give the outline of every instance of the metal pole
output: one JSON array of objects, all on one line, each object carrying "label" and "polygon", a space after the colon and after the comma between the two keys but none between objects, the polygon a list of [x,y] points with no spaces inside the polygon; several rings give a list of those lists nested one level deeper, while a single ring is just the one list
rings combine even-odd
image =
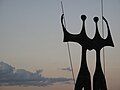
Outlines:
[{"label": "metal pole", "polygon": [[[105,73],[105,51],[103,46],[103,63],[104,75]],[[101,0],[101,14],[103,18],[103,13],[104,13],[103,8],[104,10],[103,4],[103,0]],[[104,39],[104,28],[103,19],[102,20],[102,35]]]},{"label": "metal pole", "polygon": [[[69,55],[70,65],[72,73],[72,75],[74,83],[75,85],[75,80],[73,68],[73,65],[71,57],[70,48],[68,41],[67,43],[68,55]],[[62,1],[61,0],[61,3],[62,15],[63,13],[65,17],[64,10]],[[66,25],[65,18],[64,16],[64,23],[66,29]]]}]

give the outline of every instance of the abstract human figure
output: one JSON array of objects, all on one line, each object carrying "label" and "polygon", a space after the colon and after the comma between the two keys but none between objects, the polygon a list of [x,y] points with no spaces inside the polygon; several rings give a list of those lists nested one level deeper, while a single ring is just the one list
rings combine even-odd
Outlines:
[{"label": "abstract human figure", "polygon": [[114,46],[111,35],[109,27],[107,20],[103,17],[103,20],[106,22],[108,31],[108,35],[106,39],[103,39],[100,35],[98,29],[97,23],[99,19],[97,18],[99,17],[94,17],[95,24],[96,26],[96,31],[94,39],[93,37],[92,45],[93,47],[92,48],[96,50],[96,67],[95,72],[93,78],[93,90],[107,90],[107,87],[105,77],[101,66],[100,57],[100,50],[105,46],[110,46],[114,47]]},{"label": "abstract human figure", "polygon": [[84,87],[84,90],[91,90],[91,80],[90,73],[87,66],[86,57],[86,53],[87,49],[90,50],[95,49],[96,53],[96,67],[95,72],[93,78],[93,90],[107,90],[107,88],[105,76],[102,69],[100,59],[100,51],[103,47],[107,46],[111,46],[114,47],[114,46],[111,35],[109,27],[107,20],[103,17],[103,19],[107,25],[108,33],[108,35],[106,39],[103,39],[100,35],[98,29],[97,23],[99,19],[97,18],[99,17],[94,17],[94,21],[96,26],[96,31],[95,35],[93,39],[91,39],[86,35],[85,28],[85,24],[86,16],[84,15],[81,16],[81,18],[83,22],[83,24],[81,32],[78,34],[70,34],[66,29],[63,22],[63,16],[64,16],[62,13],[61,20],[62,26],[64,34],[64,40],[62,41],[67,42],[75,42],[79,43],[82,47],[82,52],[81,65],[80,69],[76,82],[75,86],[75,90],[82,90]]},{"label": "abstract human figure", "polygon": [[85,30],[85,24],[86,16],[84,15],[81,16],[81,18],[83,22],[82,30],[80,34],[74,34],[74,35],[69,33],[66,29],[63,23],[63,14],[61,17],[61,21],[63,29],[64,35],[64,40],[62,41],[67,42],[75,42],[79,43],[82,47],[82,52],[81,65],[79,73],[77,79],[75,86],[75,90],[82,90],[83,87],[84,89],[85,90],[91,90],[91,81],[90,72],[89,72],[86,60],[86,51],[87,49],[91,50],[93,48],[90,47],[91,41],[91,39],[87,37]]}]

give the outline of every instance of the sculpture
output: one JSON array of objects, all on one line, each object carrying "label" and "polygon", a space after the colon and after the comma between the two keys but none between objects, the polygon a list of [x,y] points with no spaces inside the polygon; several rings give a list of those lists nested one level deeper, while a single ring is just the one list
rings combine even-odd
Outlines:
[{"label": "sculpture", "polygon": [[85,90],[91,90],[91,78],[90,73],[87,66],[86,55],[86,51],[88,50],[92,50],[93,48],[96,52],[96,67],[95,72],[93,78],[93,90],[107,90],[107,87],[105,78],[104,74],[102,70],[100,59],[100,50],[105,46],[110,46],[114,47],[114,46],[111,35],[109,27],[107,20],[103,17],[103,20],[106,22],[108,31],[108,35],[106,39],[103,39],[100,35],[98,29],[97,23],[99,19],[97,18],[99,17],[94,17],[94,21],[96,26],[96,31],[95,35],[93,39],[91,39],[86,35],[85,26],[85,21],[87,17],[85,15],[81,15],[81,18],[83,22],[83,24],[81,32],[78,34],[70,34],[66,29],[63,22],[64,14],[62,14],[61,18],[61,22],[63,30],[64,36],[64,40],[62,41],[67,42],[75,42],[79,43],[82,47],[82,52],[81,65],[77,79],[75,85],[75,90],[82,90],[83,87],[84,89]]}]

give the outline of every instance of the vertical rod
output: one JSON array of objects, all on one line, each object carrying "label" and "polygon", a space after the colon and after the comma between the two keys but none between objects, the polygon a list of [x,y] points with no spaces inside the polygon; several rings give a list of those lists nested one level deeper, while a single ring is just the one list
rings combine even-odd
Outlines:
[{"label": "vertical rod", "polygon": [[[73,65],[71,57],[70,48],[68,41],[67,43],[68,55],[69,55],[70,65],[72,73],[72,77],[75,85],[75,80],[73,68]],[[64,14],[65,17],[64,11],[63,4],[61,0],[61,4],[62,14]],[[65,27],[66,29],[66,25],[65,18],[64,16],[64,21]]]},{"label": "vertical rod", "polygon": [[74,83],[75,85],[75,79],[74,74],[72,61],[71,56],[69,43],[67,42],[68,51],[70,62],[71,69],[73,78]]},{"label": "vertical rod", "polygon": [[[103,63],[104,75],[105,73],[105,51],[103,46]],[[101,0],[101,14],[103,18],[103,13],[104,13],[103,8],[104,10],[103,4],[103,0]],[[103,19],[102,20],[102,35],[104,39],[104,28]]]}]

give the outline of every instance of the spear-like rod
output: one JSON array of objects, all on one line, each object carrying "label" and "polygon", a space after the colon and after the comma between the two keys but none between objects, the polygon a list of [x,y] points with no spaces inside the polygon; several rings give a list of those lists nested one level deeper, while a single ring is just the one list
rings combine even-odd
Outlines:
[{"label": "spear-like rod", "polygon": [[[75,77],[74,76],[73,65],[71,57],[70,47],[68,41],[67,43],[68,55],[69,55],[70,65],[72,73],[72,77],[75,85]],[[65,16],[64,9],[62,1],[61,0],[61,4],[62,14],[64,14],[64,25],[66,29],[66,25]]]},{"label": "spear-like rod", "polygon": [[[102,18],[101,16],[102,20],[102,35],[104,39],[104,28],[103,19],[103,14],[104,16],[103,12],[104,14],[103,8],[104,10],[103,4],[103,0],[101,0],[101,14]],[[103,63],[104,75],[105,73],[105,50],[103,46]]]}]

